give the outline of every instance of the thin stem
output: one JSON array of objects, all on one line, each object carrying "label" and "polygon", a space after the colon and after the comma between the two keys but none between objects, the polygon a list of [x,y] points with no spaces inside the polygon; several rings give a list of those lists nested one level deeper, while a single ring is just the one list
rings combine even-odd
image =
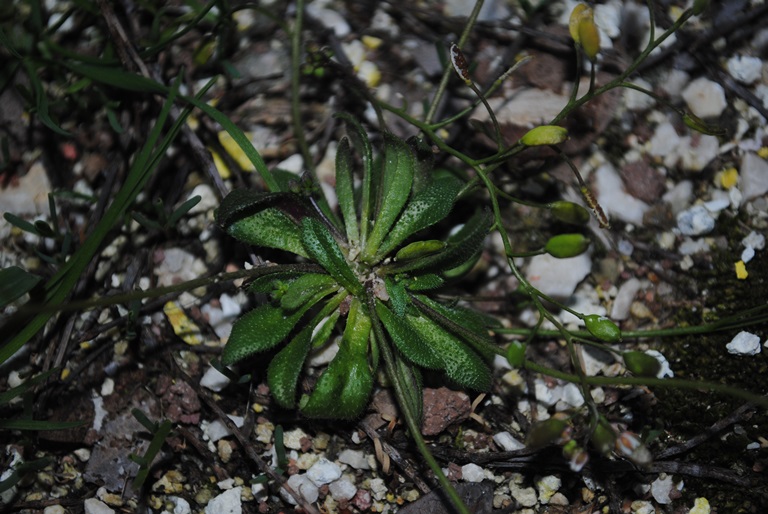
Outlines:
[{"label": "thin stem", "polygon": [[303,158],[304,164],[313,176],[315,176],[315,169],[314,164],[306,139],[301,117],[300,94],[300,71],[302,43],[301,33],[302,33],[305,0],[297,0],[296,9],[296,16],[292,33],[291,34],[291,108],[293,132]]},{"label": "thin stem", "polygon": [[[440,103],[446,91],[449,80],[453,72],[451,66],[446,66],[434,98],[432,101],[428,112],[424,119],[425,124],[430,124],[436,114]],[[485,0],[476,0],[475,6],[469,16],[466,24],[457,44],[461,48],[463,48],[476,22],[483,4]]]}]

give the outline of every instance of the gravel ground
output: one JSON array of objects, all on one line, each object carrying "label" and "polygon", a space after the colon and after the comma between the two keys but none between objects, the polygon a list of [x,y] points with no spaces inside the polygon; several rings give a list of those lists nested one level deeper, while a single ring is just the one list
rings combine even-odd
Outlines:
[{"label": "gravel ground", "polygon": [[[5,391],[55,367],[58,378],[0,411],[0,419],[32,412],[36,419],[85,422],[69,430],[28,432],[0,429],[2,479],[21,464],[47,458],[0,495],[0,512],[189,512],[451,512],[433,489],[436,482],[411,444],[386,388],[378,389],[364,418],[351,422],[309,420],[273,405],[264,381],[266,359],[249,360],[250,379],[236,384],[213,367],[235,319],[258,300],[230,281],[156,299],[90,310],[67,310],[1,368],[0,390]],[[541,255],[519,260],[526,278],[541,291],[583,313],[610,316],[625,332],[695,326],[766,305],[765,236],[768,224],[768,65],[768,3],[733,0],[714,3],[644,61],[632,81],[655,94],[654,98],[631,89],[608,92],[568,118],[570,140],[563,146],[610,219],[610,229],[591,224],[592,250],[570,260]],[[497,358],[493,391],[482,396],[449,389],[440,376],[426,376],[424,433],[436,457],[473,512],[759,513],[768,510],[768,427],[765,408],[709,391],[607,385],[591,389],[593,401],[623,435],[612,455],[591,454],[585,466],[556,445],[537,449],[524,444],[534,422],[575,412],[574,440],[585,435],[589,422],[579,388],[554,378],[513,369]],[[462,31],[470,2],[345,2],[330,0],[307,5],[303,38],[308,49],[329,49],[335,57],[322,74],[302,75],[300,106],[303,126],[323,191],[332,192],[338,124],[332,114],[346,110],[377,131],[380,124],[361,91],[422,117],[443,71],[440,54]],[[220,126],[196,112],[185,135],[169,151],[132,209],[133,217],[117,227],[77,285],[75,300],[165,286],[285,256],[235,244],[214,225],[214,212],[224,192],[240,187],[264,188],[253,167]],[[0,171],[0,210],[30,221],[50,219],[48,192],[57,191],[57,222],[81,245],[124,177],[130,161],[151,128],[159,103],[153,96],[111,91],[113,102],[59,75],[41,70],[53,116],[71,136],[56,134],[31,113],[24,97],[30,82],[21,76],[0,95],[0,135],[7,144]],[[291,123],[290,38],[283,23],[294,20],[296,6],[278,0],[239,9],[223,29],[213,14],[158,53],[140,54],[149,72],[169,84],[181,72],[185,87],[197,91],[212,75],[223,75],[205,96],[244,130],[269,166],[300,174],[305,169]],[[576,72],[567,23],[575,1],[551,2],[526,20],[512,3],[488,0],[464,49],[477,85],[488,85],[522,54],[532,57],[489,99],[506,140],[513,141],[533,126],[553,118],[566,102]],[[664,364],[658,376],[721,382],[762,396],[768,393],[765,323],[728,331],[631,339],[621,348],[651,351]],[[510,329],[534,326],[537,318],[508,272],[500,239],[490,236],[479,264],[457,292]],[[632,2],[610,1],[594,6],[602,44],[596,81],[599,86],[618,74],[638,55],[648,37],[648,8]],[[494,173],[503,192],[543,204],[559,198],[580,202],[579,188],[567,166],[547,153],[525,154]],[[44,241],[1,220],[1,261],[49,277],[66,251],[61,239]],[[96,57],[112,8],[61,18],[76,2],[47,2],[44,9],[49,27],[61,20],[59,44]],[[171,2],[163,15],[145,5],[116,1],[112,14],[138,48],[148,48],[163,24],[188,12],[187,3]],[[540,247],[559,227],[531,206],[506,202],[501,207],[516,252]],[[492,154],[488,114],[483,108],[447,127],[444,138],[472,157]],[[530,344],[528,357],[536,362],[568,371],[569,356],[563,343],[555,337]],[[579,356],[588,375],[619,376],[627,371],[612,353],[584,350]],[[133,482],[153,435],[167,419],[170,430],[141,488]],[[473,102],[472,92],[453,76],[439,116],[453,114]],[[681,108],[726,131],[717,137],[690,131],[678,113]],[[668,27],[686,5],[654,1],[658,27]],[[388,129],[404,138],[417,130],[390,112],[384,114]],[[202,199],[177,222],[162,225],[175,208],[196,195]],[[321,352],[311,358],[310,367],[318,371],[330,358]],[[577,329],[577,318],[555,310],[563,324]],[[284,481],[303,498],[303,505],[278,485]],[[440,166],[459,166],[460,162],[438,153]],[[18,12],[28,17],[27,2],[14,2]],[[137,410],[156,426],[142,424]]]}]

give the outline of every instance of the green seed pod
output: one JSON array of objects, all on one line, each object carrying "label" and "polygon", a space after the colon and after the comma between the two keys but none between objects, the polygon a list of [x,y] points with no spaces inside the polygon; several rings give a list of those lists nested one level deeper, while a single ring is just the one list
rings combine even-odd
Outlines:
[{"label": "green seed pod", "polygon": [[534,128],[527,132],[521,139],[522,144],[529,146],[555,145],[564,142],[568,136],[568,130],[562,127],[551,125],[543,125]]},{"label": "green seed pod", "polygon": [[594,448],[601,453],[605,455],[609,454],[613,450],[617,435],[607,421],[601,417],[598,421],[597,425],[591,437],[591,441]]},{"label": "green seed pod", "polygon": [[697,16],[703,13],[709,5],[709,0],[694,0],[692,10],[693,15]]},{"label": "green seed pod", "polygon": [[623,358],[626,368],[634,374],[638,376],[651,377],[656,377],[661,368],[661,365],[657,359],[652,356],[640,351],[630,351],[623,354]]},{"label": "green seed pod", "polygon": [[586,328],[591,334],[602,341],[611,343],[620,342],[621,340],[621,331],[618,326],[606,317],[595,314],[584,316],[584,320]]},{"label": "green seed pod", "polygon": [[590,240],[581,234],[576,233],[572,234],[560,234],[549,239],[544,248],[545,252],[557,258],[568,258],[580,255],[586,251],[590,244]]},{"label": "green seed pod", "polygon": [[556,443],[562,439],[566,430],[567,426],[566,422],[560,419],[554,418],[550,418],[532,426],[530,431],[526,439],[526,446],[533,448],[540,448],[551,444]]},{"label": "green seed pod", "polygon": [[572,224],[581,226],[585,225],[589,222],[590,216],[589,212],[582,206],[572,202],[560,200],[548,204],[547,207],[555,218],[561,221]]},{"label": "green seed pod", "polygon": [[525,355],[527,344],[521,341],[512,341],[508,347],[506,356],[509,363],[513,368],[520,368],[524,366],[525,360]]},{"label": "green seed pod", "polygon": [[705,135],[718,136],[723,136],[726,132],[719,127],[708,124],[693,114],[691,113],[684,113],[682,118],[685,125],[691,129]]},{"label": "green seed pod", "polygon": [[584,52],[591,61],[595,61],[597,54],[600,49],[600,34],[593,17],[590,8],[590,15],[581,20],[578,27],[580,41]]},{"label": "green seed pod", "polygon": [[591,15],[591,9],[586,4],[580,3],[574,7],[571,13],[569,21],[569,32],[575,43],[580,44],[579,25],[582,19]]},{"label": "green seed pod", "polygon": [[409,244],[398,251],[395,257],[397,261],[411,260],[436,253],[445,248],[446,244],[445,242],[438,240],[428,240],[424,241],[419,241]]}]

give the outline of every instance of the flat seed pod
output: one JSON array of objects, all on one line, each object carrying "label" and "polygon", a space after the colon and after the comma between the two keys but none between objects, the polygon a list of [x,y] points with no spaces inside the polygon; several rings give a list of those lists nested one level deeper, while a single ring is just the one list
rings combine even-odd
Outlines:
[{"label": "flat seed pod", "polygon": [[602,341],[611,343],[620,342],[621,340],[621,331],[618,326],[609,319],[603,316],[592,314],[584,317],[584,320],[586,328],[591,334]]}]

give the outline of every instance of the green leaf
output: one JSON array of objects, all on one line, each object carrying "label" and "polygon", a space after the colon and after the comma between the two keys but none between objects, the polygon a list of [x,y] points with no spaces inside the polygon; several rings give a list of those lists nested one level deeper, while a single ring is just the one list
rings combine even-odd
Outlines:
[{"label": "green leaf", "polygon": [[281,307],[288,311],[293,311],[299,308],[319,294],[327,295],[338,289],[338,285],[334,278],[328,275],[313,273],[302,274],[289,285],[287,290],[280,300]]},{"label": "green leaf", "polygon": [[369,261],[373,260],[379,249],[380,244],[388,234],[394,223],[407,201],[411,191],[414,171],[414,157],[407,144],[392,134],[385,133],[385,143],[382,168],[381,186],[377,213],[374,220],[373,228],[363,251],[363,258]]},{"label": "green leaf", "polygon": [[195,206],[199,203],[202,199],[200,195],[196,195],[189,199],[184,202],[170,214],[167,222],[167,226],[172,227],[185,215]]},{"label": "green leaf", "polygon": [[304,361],[309,352],[313,326],[304,329],[272,359],[267,371],[267,379],[270,391],[278,404],[285,408],[294,408],[296,403],[296,397],[298,380],[302,370]]},{"label": "green leaf", "polygon": [[419,336],[419,338],[426,342],[443,362],[443,368],[447,376],[460,386],[479,391],[488,391],[491,386],[492,379],[490,370],[479,356],[462,341],[453,335],[439,327],[436,323],[425,317],[408,315],[407,319],[409,324]]},{"label": "green leaf", "polygon": [[331,314],[320,321],[317,325],[317,327],[312,336],[311,344],[314,349],[324,345],[329,339],[334,328],[340,317],[340,311],[337,309]]},{"label": "green leaf", "polygon": [[363,164],[361,211],[360,216],[361,222],[360,227],[361,231],[360,235],[360,239],[363,243],[367,238],[372,211],[371,207],[371,203],[373,171],[373,160],[371,143],[364,129],[357,119],[348,113],[341,112],[334,116],[342,119],[350,125],[355,130],[349,131],[349,135],[358,151],[362,156]]},{"label": "green leaf", "polygon": [[11,266],[11,267],[0,269],[0,307],[4,307],[30,291],[43,279],[28,272],[17,266]]},{"label": "green leaf", "polygon": [[385,285],[387,293],[389,296],[389,303],[395,313],[399,317],[403,317],[410,303],[409,297],[406,291],[403,281],[391,279],[393,277],[385,277]]},{"label": "green leaf", "polygon": [[415,156],[415,166],[412,190],[413,194],[417,194],[427,187],[432,181],[433,172],[435,157],[432,146],[424,141],[424,139],[413,136],[406,141]]},{"label": "green leaf", "polygon": [[395,260],[401,262],[415,259],[434,254],[444,249],[448,244],[439,240],[426,240],[424,241],[417,241],[409,244],[398,251],[395,256]]},{"label": "green leaf", "polygon": [[222,353],[221,363],[226,366],[237,362],[255,353],[265,351],[277,345],[286,338],[304,313],[303,309],[288,315],[280,308],[267,303],[248,312],[235,321],[230,337]]},{"label": "green leaf", "polygon": [[280,211],[274,208],[268,208],[229,225],[226,230],[229,235],[243,242],[256,246],[274,248],[287,251],[305,257],[309,257],[301,242],[301,230],[293,221]]},{"label": "green leaf", "polygon": [[38,230],[34,224],[23,219],[11,213],[7,212],[3,214],[4,219],[14,226],[26,232],[39,236],[41,235]]},{"label": "green leaf", "polygon": [[337,243],[326,226],[319,221],[312,218],[306,218],[302,221],[301,230],[302,242],[307,254],[319,264],[344,287],[353,294],[358,295],[362,293],[363,287],[350,267]]},{"label": "green leaf", "polygon": [[410,325],[405,316],[399,316],[394,313],[381,302],[377,300],[376,307],[376,312],[398,350],[410,361],[425,368],[442,370],[446,367],[443,358],[437,354],[434,348],[425,342],[414,328]]},{"label": "green leaf", "polygon": [[449,241],[445,249],[438,253],[402,263],[396,263],[387,267],[394,273],[415,272],[432,272],[437,273],[454,268],[475,256],[482,247],[483,242],[492,224],[491,215],[485,211],[480,211],[469,220]]},{"label": "green leaf", "polygon": [[350,245],[355,244],[359,241],[358,221],[354,193],[352,168],[353,164],[352,156],[348,138],[343,138],[338,145],[336,157],[336,185],[335,187],[340,210],[344,221],[347,239]]},{"label": "green leaf", "polygon": [[380,259],[398,246],[406,239],[417,232],[434,224],[446,217],[450,212],[457,195],[461,188],[461,183],[453,177],[448,177],[434,181],[422,191],[414,196],[405,208],[398,220],[382,244],[377,254],[377,260]]},{"label": "green leaf", "polygon": [[373,386],[373,373],[368,362],[368,351],[372,320],[364,311],[359,301],[354,299],[350,307],[347,323],[338,353],[320,377],[314,391],[308,396],[303,397],[300,404],[301,412],[309,417],[321,418],[352,419],[360,415],[366,406]]},{"label": "green leaf", "polygon": [[445,280],[440,275],[428,273],[421,275],[417,275],[406,280],[404,280],[406,289],[415,292],[430,290],[441,287],[445,284]]}]

